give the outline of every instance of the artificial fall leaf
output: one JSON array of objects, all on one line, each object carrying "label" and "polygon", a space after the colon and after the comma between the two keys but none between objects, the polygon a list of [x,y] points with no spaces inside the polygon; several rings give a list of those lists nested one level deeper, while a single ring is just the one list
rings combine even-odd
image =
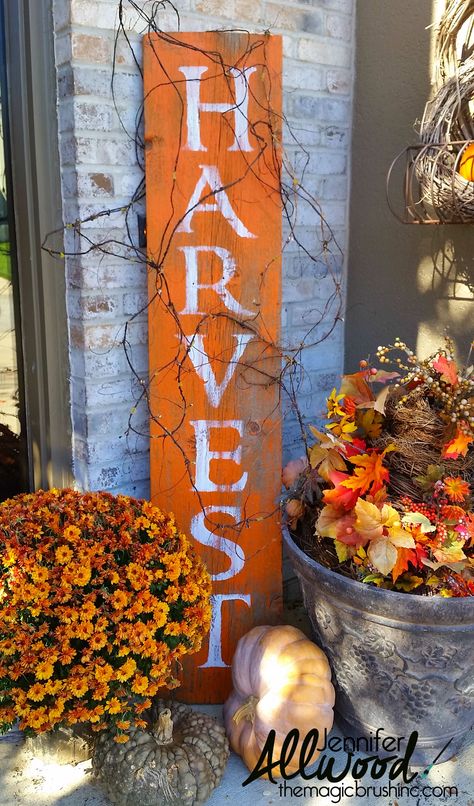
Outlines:
[{"label": "artificial fall leaf", "polygon": [[323,494],[323,499],[325,504],[330,504],[339,509],[352,510],[355,505],[359,495],[359,490],[350,490],[342,484],[348,479],[351,478],[348,474],[333,470],[330,474],[330,480],[335,487],[332,489],[326,489]]},{"label": "artificial fall leaf", "polygon": [[429,519],[424,515],[418,512],[407,512],[402,518],[402,522],[411,525],[418,526],[423,534],[425,534],[436,531],[436,526],[432,525]]},{"label": "artificial fall leaf", "polygon": [[319,475],[327,481],[329,481],[331,472],[335,470],[340,471],[347,471],[346,463],[337,450],[333,448],[328,449],[324,448],[320,445],[315,444],[310,450],[309,457],[310,463],[312,468],[318,469]]},{"label": "artificial fall leaf", "polygon": [[443,381],[453,386],[457,385],[459,381],[457,371],[456,363],[442,355],[432,363],[433,368],[439,373]]},{"label": "artificial fall leaf", "polygon": [[390,386],[386,386],[380,391],[375,400],[366,402],[359,405],[359,408],[370,408],[383,415],[385,414],[386,401],[391,388]]},{"label": "artificial fall leaf", "polygon": [[396,588],[405,592],[409,592],[420,586],[423,582],[423,578],[412,574],[405,574],[397,580]]},{"label": "artificial fall leaf", "polygon": [[375,568],[385,576],[391,572],[396,563],[398,555],[397,549],[391,542],[389,538],[383,536],[374,540],[369,544],[368,553],[369,559]]},{"label": "artificial fall leaf", "polygon": [[352,555],[348,545],[336,539],[334,544],[338,559],[340,563],[342,563],[349,559]]},{"label": "artificial fall leaf", "polygon": [[282,474],[282,481],[285,487],[288,489],[293,486],[293,485],[308,466],[308,462],[307,457],[303,456],[298,459],[292,460],[287,463],[283,469]]},{"label": "artificial fall leaf", "polygon": [[454,540],[449,542],[449,544],[444,544],[433,551],[434,556],[438,562],[445,564],[450,563],[456,563],[467,558],[463,550],[465,543],[465,541],[461,539],[459,540]]},{"label": "artificial fall leaf", "polygon": [[423,490],[426,491],[431,490],[437,481],[440,481],[445,474],[445,468],[441,465],[429,464],[425,475],[415,476],[414,479]]},{"label": "artificial fall leaf", "polygon": [[356,456],[350,457],[350,462],[356,466],[353,476],[342,482],[342,485],[349,489],[358,490],[361,496],[370,489],[370,493],[374,494],[383,487],[384,483],[389,481],[389,472],[383,463],[384,456],[390,450],[395,450],[394,446],[389,445],[382,453],[378,453],[374,452],[360,456]]},{"label": "artificial fall leaf", "polygon": [[357,533],[355,526],[355,514],[352,512],[342,512],[330,505],[326,505],[321,511],[315,527],[315,533],[325,537],[329,537],[346,545],[358,547],[367,541],[365,538]]},{"label": "artificial fall leaf", "polygon": [[366,437],[370,439],[376,438],[380,435],[382,428],[383,417],[372,408],[358,413],[357,420],[358,425],[364,432]]},{"label": "artificial fall leaf", "polygon": [[383,527],[381,510],[373,504],[361,498],[359,498],[355,506],[355,512],[357,517],[356,524],[356,529],[369,540],[371,540],[383,534]]},{"label": "artificial fall leaf", "polygon": [[445,445],[442,454],[442,458],[457,459],[460,455],[465,456],[467,453],[469,444],[474,441],[474,436],[463,431],[458,427],[455,437]]},{"label": "artificial fall leaf", "polygon": [[346,457],[357,455],[361,455],[367,452],[367,447],[366,442],[362,439],[355,437],[351,443],[344,443],[344,450]]},{"label": "artificial fall leaf", "polygon": [[289,499],[286,504],[285,509],[286,514],[288,518],[288,522],[290,529],[295,529],[298,521],[304,513],[304,507],[301,501],[297,499]]},{"label": "artificial fall leaf", "polygon": [[378,587],[383,587],[386,582],[384,578],[381,574],[367,574],[362,580],[362,582],[367,584],[370,583],[374,584]]},{"label": "artificial fall leaf", "polygon": [[392,581],[395,583],[400,575],[404,573],[408,568],[410,563],[416,567],[417,563],[417,559],[415,551],[412,549],[400,547],[397,553],[397,560],[392,570]]},{"label": "artificial fall leaf", "polygon": [[372,383],[376,382],[379,383],[385,383],[396,378],[400,377],[400,373],[396,372],[397,371],[388,372],[384,370],[377,370],[377,372],[369,376],[369,381]]},{"label": "artificial fall leaf", "polygon": [[340,391],[343,395],[350,398],[358,405],[376,400],[373,393],[366,380],[367,372],[356,372],[358,373],[343,375]]},{"label": "artificial fall leaf", "polygon": [[341,517],[341,510],[331,505],[326,505],[321,511],[315,526],[315,533],[323,537],[328,537],[336,540],[337,532],[337,524]]}]

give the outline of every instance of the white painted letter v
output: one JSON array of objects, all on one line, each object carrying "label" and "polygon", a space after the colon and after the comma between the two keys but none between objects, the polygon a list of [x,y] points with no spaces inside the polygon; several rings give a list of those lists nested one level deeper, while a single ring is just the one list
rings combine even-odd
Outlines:
[{"label": "white painted letter v", "polygon": [[253,338],[253,334],[232,334],[237,341],[233,355],[227,367],[225,375],[221,383],[218,383],[203,343],[203,336],[199,334],[185,337],[189,345],[189,357],[194,367],[197,374],[202,380],[205,386],[206,395],[211,406],[216,409],[219,406],[223,396],[235,372],[237,365],[241,358],[245,350],[247,345]]}]

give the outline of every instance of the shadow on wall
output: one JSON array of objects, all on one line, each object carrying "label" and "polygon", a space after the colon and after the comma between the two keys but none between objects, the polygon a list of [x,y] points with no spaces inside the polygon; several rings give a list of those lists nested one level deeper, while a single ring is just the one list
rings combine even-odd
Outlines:
[{"label": "shadow on wall", "polygon": [[420,119],[430,94],[432,21],[434,15],[433,0],[400,0],[396,3],[381,3],[377,0],[365,0],[357,5],[357,20],[354,110],[346,330],[346,371],[357,369],[359,359],[374,353],[378,345],[390,343],[398,336],[423,355],[428,355],[441,341],[447,331],[457,343],[459,357],[465,359],[472,335],[472,312],[474,261],[473,252],[474,225],[439,226],[402,224],[390,213],[386,200],[386,175],[392,160],[406,146],[417,142],[416,121]]},{"label": "shadow on wall", "polygon": [[473,225],[434,227],[431,253],[425,260],[420,262],[418,270],[418,292],[422,297],[425,309],[430,312],[419,324],[417,350],[421,355],[434,350],[439,343],[441,332],[440,322],[454,339],[458,348],[458,357],[462,364],[467,360],[471,340],[473,332],[474,272]]}]

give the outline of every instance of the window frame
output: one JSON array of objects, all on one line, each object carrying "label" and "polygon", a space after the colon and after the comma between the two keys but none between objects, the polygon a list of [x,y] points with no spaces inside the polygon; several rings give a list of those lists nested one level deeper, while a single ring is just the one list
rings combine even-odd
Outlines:
[{"label": "window frame", "polygon": [[47,233],[63,228],[57,116],[57,91],[54,52],[54,30],[51,0],[0,0],[4,11],[11,165],[18,274],[19,321],[23,363],[23,376],[30,489],[71,486],[73,482],[72,461],[72,439],[69,382],[69,362],[65,266],[40,247]]}]

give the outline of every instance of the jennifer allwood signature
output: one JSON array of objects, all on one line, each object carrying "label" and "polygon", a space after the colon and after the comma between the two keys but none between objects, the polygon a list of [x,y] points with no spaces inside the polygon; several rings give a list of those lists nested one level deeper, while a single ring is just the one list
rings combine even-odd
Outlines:
[{"label": "jennifer allwood signature", "polygon": [[[297,770],[288,774],[287,769],[295,754],[300,738],[299,730],[291,729],[284,739],[279,757],[274,759],[276,731],[270,730],[260,756],[253,770],[241,786],[246,786],[266,773],[271,783],[277,783],[271,771],[275,770],[279,776],[286,780],[299,776],[305,780],[315,779],[328,781],[332,783],[341,782],[349,772],[356,781],[368,774],[374,780],[380,779],[387,773],[391,782],[401,776],[404,783],[411,783],[420,773],[410,771],[410,761],[415,750],[418,738],[418,732],[413,730],[408,739],[404,755],[392,755],[381,758],[376,754],[354,759],[354,746],[348,750],[344,739],[338,739],[339,744],[328,738],[326,731],[321,748],[319,744],[320,736],[318,729],[314,728],[307,733],[302,740],[299,752],[299,761]],[[326,753],[318,757],[317,766],[310,771],[306,768],[315,763],[315,754],[326,749],[332,750],[344,750],[342,760]],[[387,740],[391,740],[400,751],[400,742],[405,738],[385,737],[380,741],[381,749],[390,751],[393,747]],[[444,752],[452,740],[450,739],[431,764],[421,775],[426,776],[433,765]],[[377,750],[379,746],[379,731],[377,731]]]}]

